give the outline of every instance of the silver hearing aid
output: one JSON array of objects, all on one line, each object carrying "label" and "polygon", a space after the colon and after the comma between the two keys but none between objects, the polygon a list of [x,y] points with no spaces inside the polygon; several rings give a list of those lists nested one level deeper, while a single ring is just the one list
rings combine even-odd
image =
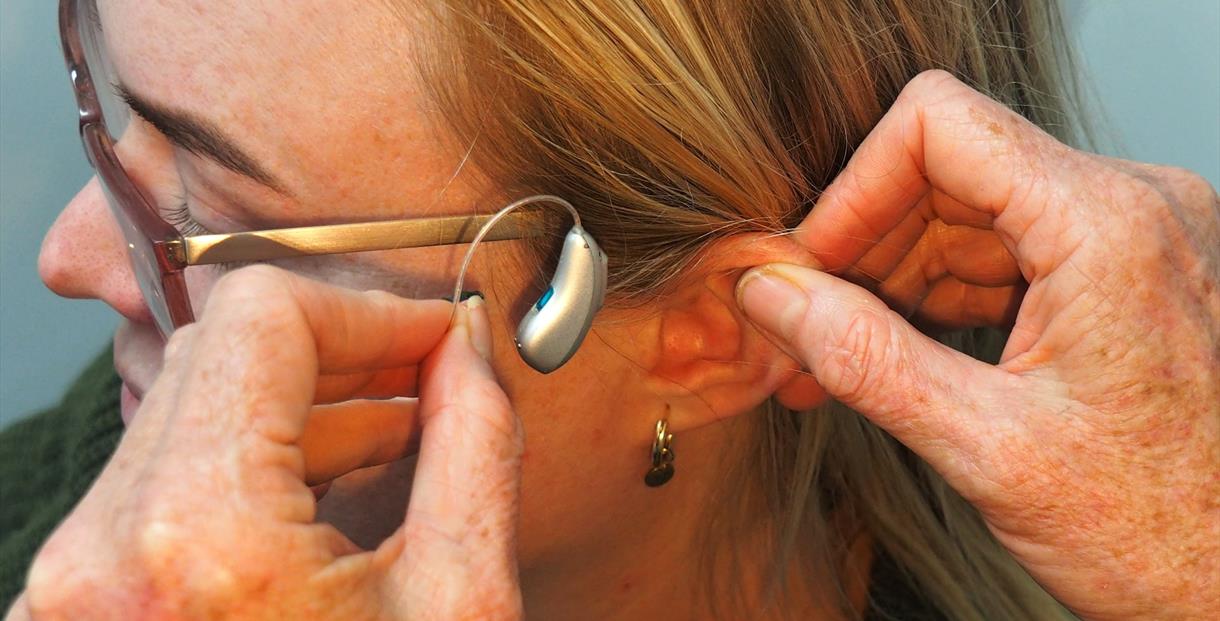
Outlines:
[{"label": "silver hearing aid", "polygon": [[594,317],[604,303],[607,275],[607,257],[590,234],[582,228],[579,213],[568,201],[553,195],[537,195],[521,199],[503,208],[487,221],[472,241],[462,264],[454,290],[455,312],[466,274],[475,249],[488,232],[506,215],[519,208],[532,203],[552,203],[566,208],[573,217],[573,226],[566,234],[557,267],[548,287],[530,308],[520,322],[514,339],[519,353],[525,362],[540,373],[550,373],[566,363],[577,350],[590,328]]}]

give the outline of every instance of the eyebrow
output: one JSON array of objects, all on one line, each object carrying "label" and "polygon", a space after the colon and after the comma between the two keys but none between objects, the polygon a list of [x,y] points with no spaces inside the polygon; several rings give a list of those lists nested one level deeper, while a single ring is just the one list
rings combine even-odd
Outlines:
[{"label": "eyebrow", "polygon": [[283,184],[273,175],[265,169],[214,125],[189,113],[171,110],[137,95],[121,84],[115,84],[116,91],[135,113],[152,125],[170,141],[189,152],[210,159],[225,168],[249,178],[285,196],[289,195]]}]

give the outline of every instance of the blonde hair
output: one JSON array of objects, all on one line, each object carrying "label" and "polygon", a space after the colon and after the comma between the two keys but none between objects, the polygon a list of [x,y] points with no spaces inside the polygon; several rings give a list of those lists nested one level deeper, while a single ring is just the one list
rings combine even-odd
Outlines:
[{"label": "blonde hair", "polygon": [[[1058,8],[1052,0],[890,0],[871,2],[836,0],[437,0],[438,35],[419,48],[431,51],[421,64],[432,93],[460,140],[472,144],[471,160],[499,186],[511,192],[545,192],[563,196],[579,207],[583,221],[610,256],[611,301],[622,305],[664,293],[698,258],[700,249],[713,239],[744,232],[784,232],[799,223],[907,82],[921,70],[945,69],[1066,141],[1074,138],[1069,112],[1075,99]],[[995,541],[975,511],[911,452],[862,417],[834,404],[810,415],[768,403],[756,444],[766,483],[765,500],[779,525],[777,567],[796,554],[834,568],[853,540],[830,519],[861,525],[910,588],[950,619],[1043,619],[1067,615]],[[977,331],[954,337],[953,346],[981,357],[997,357],[1003,335]],[[850,614],[845,595],[838,606]]]}]

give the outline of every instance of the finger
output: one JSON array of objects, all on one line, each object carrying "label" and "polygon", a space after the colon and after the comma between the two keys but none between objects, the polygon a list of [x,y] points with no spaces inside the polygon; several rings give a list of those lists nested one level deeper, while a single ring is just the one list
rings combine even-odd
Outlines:
[{"label": "finger", "polygon": [[981,211],[965,204],[939,189],[933,188],[923,201],[925,216],[928,220],[937,219],[950,226],[967,226],[975,228],[988,229],[992,228],[993,215],[988,212]]},{"label": "finger", "polygon": [[[1015,262],[995,233],[991,232],[990,216],[969,209],[943,194],[935,191],[922,197],[914,208],[892,229],[870,247],[868,239],[854,240],[864,245],[865,253],[850,266],[829,271],[872,290],[877,284],[889,278],[909,254],[918,249],[925,259],[929,256],[943,262],[956,262],[968,266],[973,263],[973,254],[981,249],[960,245],[971,240],[958,238],[970,232],[987,236],[1007,259],[1016,278],[1020,278]],[[939,249],[937,253],[928,253],[929,248]],[[955,234],[941,234],[946,230]],[[992,255],[988,254],[982,257],[986,260]],[[929,244],[930,239],[936,241],[934,245]]]},{"label": "finger", "polygon": [[[948,220],[995,227],[1014,256],[1020,240],[1031,234],[1048,236],[1060,228],[1061,214],[1045,213],[1049,198],[1039,194],[1046,178],[1054,177],[1073,152],[1022,117],[939,70],[921,73],[904,88],[898,99],[860,146],[838,178],[827,188],[806,220],[797,229],[794,238],[811,250],[818,260],[832,271],[852,264],[898,224],[930,194],[932,208],[957,212]],[[1053,261],[1059,257],[1029,257],[1029,271],[1040,274],[1050,268],[1038,262]],[[1034,251],[1050,248],[1052,244],[1029,244]]]},{"label": "finger", "polygon": [[168,401],[162,405],[176,412],[159,445],[170,455],[167,469],[197,474],[210,486],[226,486],[227,494],[244,497],[243,510],[271,512],[264,520],[312,521],[314,500],[303,482],[306,474],[303,454],[298,445],[313,405],[318,371],[338,373],[416,365],[437,344],[446,329],[450,305],[444,302],[408,300],[377,292],[357,292],[329,286],[268,266],[254,266],[231,273],[217,283],[193,332],[189,353],[166,361],[166,369],[176,372],[180,380],[176,386],[155,386],[150,394],[162,391]]},{"label": "finger", "polygon": [[356,399],[384,399],[398,397],[418,397],[418,379],[419,369],[417,365],[355,373],[326,374],[318,377],[315,391],[314,404],[334,403]]},{"label": "finger", "polygon": [[1024,280],[1015,259],[998,235],[993,231],[967,226],[938,225],[930,228],[927,257],[928,263],[923,270],[925,274],[932,273],[941,276],[949,275],[968,284],[989,287],[1007,286],[1019,284]]},{"label": "finger", "polygon": [[31,618],[25,592],[22,592],[12,604],[5,616],[4,621],[29,621]]},{"label": "finger", "polygon": [[949,226],[940,221],[932,221],[918,242],[878,288],[879,295],[902,313],[908,313],[921,306],[922,302],[936,285],[948,277],[965,284],[986,287],[1006,287],[1023,283],[1023,279],[1015,260],[994,232],[967,226]]},{"label": "finger", "polygon": [[1023,284],[999,287],[987,287],[969,284],[952,277],[946,277],[936,283],[912,314],[916,320],[915,325],[929,333],[966,328],[983,327],[1012,327],[1027,287]]},{"label": "finger", "polygon": [[[331,374],[408,366],[417,364],[437,345],[449,326],[451,303],[439,300],[411,300],[382,291],[354,291],[325,284],[286,272],[268,274],[267,287],[281,286],[287,295],[284,301],[296,305],[314,338],[321,372]],[[232,288],[235,298],[254,292],[258,286]],[[250,277],[257,283],[261,275]]]},{"label": "finger", "polygon": [[831,396],[852,407],[920,454],[947,477],[965,467],[981,468],[997,441],[1010,439],[1015,404],[1005,404],[1015,392],[1004,372],[944,346],[923,335],[864,289],[828,274],[796,266],[776,264],[748,271],[737,286],[741,309],[757,325],[794,352]]},{"label": "finger", "polygon": [[184,383],[198,382],[197,388],[220,383],[215,394],[199,395],[206,410],[232,411],[234,417],[266,418],[265,401],[280,405],[276,410],[295,412],[283,441],[295,442],[312,403],[319,374],[339,375],[416,366],[437,344],[447,328],[450,304],[442,301],[402,299],[383,292],[358,292],[327,285],[267,266],[257,266],[234,272],[218,282],[199,321]]},{"label": "finger", "polygon": [[920,210],[913,210],[907,213],[906,217],[879,240],[861,257],[842,274],[850,280],[868,288],[874,287],[887,279],[923,237],[928,227],[928,221]]},{"label": "finger", "polygon": [[[520,606],[516,580],[515,544],[523,437],[521,425],[487,361],[490,355],[490,330],[481,298],[475,296],[464,303],[455,325],[436,352],[425,363],[421,393],[420,411],[423,428],[420,449],[410,503],[404,524],[405,554],[395,566],[401,580],[435,600],[439,593],[461,589],[465,598],[486,603]],[[461,584],[429,584],[429,576],[466,575],[477,574],[477,578]]]},{"label": "finger", "polygon": [[304,454],[305,480],[308,485],[315,486],[332,480],[357,469],[388,463],[416,452],[418,447],[417,401],[413,399],[394,399],[382,401],[353,401],[340,404],[314,407],[298,444]]}]

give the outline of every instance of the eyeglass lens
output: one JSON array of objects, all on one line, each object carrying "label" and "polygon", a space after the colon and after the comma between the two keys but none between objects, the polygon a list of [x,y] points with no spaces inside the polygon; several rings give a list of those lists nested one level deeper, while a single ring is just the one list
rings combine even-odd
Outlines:
[{"label": "eyeglass lens", "polygon": [[[121,150],[115,148],[130,125],[132,112],[117,90],[118,79],[107,52],[103,31],[95,0],[79,0],[77,4],[79,32],[87,63],[102,111],[104,125],[110,144],[100,146],[114,151],[115,158],[122,164]],[[110,171],[94,161],[100,183],[110,208],[124,234],[136,279],[148,307],[162,334],[168,335],[174,330],[155,250],[151,241],[128,216],[128,210],[144,208],[138,205],[125,206],[120,203],[112,186],[126,180],[110,178],[112,174],[125,174],[121,171]]]}]

